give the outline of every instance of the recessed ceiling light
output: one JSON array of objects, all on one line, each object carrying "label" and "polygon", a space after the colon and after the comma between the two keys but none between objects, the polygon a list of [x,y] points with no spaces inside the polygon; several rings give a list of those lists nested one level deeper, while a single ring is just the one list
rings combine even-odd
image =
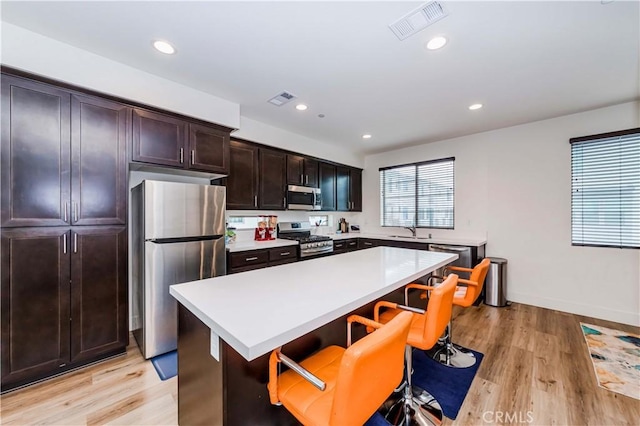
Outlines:
[{"label": "recessed ceiling light", "polygon": [[437,36],[433,38],[426,44],[426,48],[430,50],[436,50],[441,48],[446,45],[447,41],[446,37],[441,36]]},{"label": "recessed ceiling light", "polygon": [[303,111],[308,109],[307,105],[303,104],[298,104],[297,106],[296,104],[296,109],[300,111]]},{"label": "recessed ceiling light", "polygon": [[365,134],[361,136],[363,137],[361,138],[365,139],[369,139],[373,136],[370,134]]},{"label": "recessed ceiling light", "polygon": [[477,110],[482,108],[483,106],[483,104],[477,103],[478,104],[473,104],[468,107],[470,111],[471,110]]},{"label": "recessed ceiling light", "polygon": [[175,48],[169,43],[165,41],[158,40],[153,43],[154,48],[161,52],[165,54],[174,54],[175,52]]}]

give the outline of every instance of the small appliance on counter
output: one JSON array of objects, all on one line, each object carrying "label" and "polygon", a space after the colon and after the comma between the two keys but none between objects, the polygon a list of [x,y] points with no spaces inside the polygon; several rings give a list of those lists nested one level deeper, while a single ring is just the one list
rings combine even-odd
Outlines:
[{"label": "small appliance on counter", "polygon": [[275,240],[276,236],[277,216],[269,215],[271,216],[259,216],[258,226],[255,230],[254,236],[254,240],[259,241]]},{"label": "small appliance on counter", "polygon": [[360,232],[360,226],[358,225],[350,225],[350,230],[353,232]]},{"label": "small appliance on counter", "polygon": [[336,229],[342,233],[348,233],[349,231],[349,223],[345,221],[347,220],[344,218],[340,218],[338,224],[338,229]]},{"label": "small appliance on counter", "polygon": [[311,226],[309,222],[282,222],[278,224],[278,237],[285,239],[295,240],[299,242],[299,259],[305,259],[316,256],[325,255],[333,252],[333,241],[329,236],[315,235],[311,235]]}]

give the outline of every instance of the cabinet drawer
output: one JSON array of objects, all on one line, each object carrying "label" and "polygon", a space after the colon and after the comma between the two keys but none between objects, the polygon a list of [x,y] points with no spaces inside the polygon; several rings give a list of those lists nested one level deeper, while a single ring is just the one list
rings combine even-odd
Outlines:
[{"label": "cabinet drawer", "polygon": [[359,239],[358,243],[358,247],[359,249],[363,249],[375,247],[378,245],[376,240],[363,239]]},{"label": "cabinet drawer", "polygon": [[334,248],[334,252],[343,252],[347,250],[347,241],[341,240],[343,241],[334,241],[333,248]]},{"label": "cabinet drawer", "polygon": [[230,262],[231,268],[237,268],[251,265],[262,264],[266,264],[268,261],[268,250],[256,250],[254,251],[250,251],[230,254]]},{"label": "cabinet drawer", "polygon": [[351,240],[347,240],[346,242],[347,246],[347,250],[351,251],[352,250],[357,250],[358,248],[358,241],[357,239],[353,239]]},{"label": "cabinet drawer", "polygon": [[285,259],[297,259],[297,246],[287,246],[285,247],[275,248],[269,250],[269,261],[270,263],[278,261]]}]

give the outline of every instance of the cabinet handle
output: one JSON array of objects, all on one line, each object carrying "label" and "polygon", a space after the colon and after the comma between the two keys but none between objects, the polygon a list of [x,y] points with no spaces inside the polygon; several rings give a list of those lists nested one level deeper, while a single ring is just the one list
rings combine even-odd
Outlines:
[{"label": "cabinet handle", "polygon": [[67,254],[67,233],[63,234],[63,254]]},{"label": "cabinet handle", "polygon": [[74,234],[74,247],[73,252],[76,253],[77,253],[77,235],[79,234],[75,233]]},{"label": "cabinet handle", "polygon": [[283,197],[283,207],[287,208],[286,207],[286,197]]},{"label": "cabinet handle", "polygon": [[254,207],[257,207],[258,205],[258,197],[256,194],[254,197]]},{"label": "cabinet handle", "polygon": [[364,246],[365,245],[371,246],[373,244],[369,242],[364,242]]},{"label": "cabinet handle", "polygon": [[290,255],[290,252],[284,252],[279,255],[284,256]]},{"label": "cabinet handle", "polygon": [[304,184],[304,176],[302,173],[300,176],[300,183],[303,184]]},{"label": "cabinet handle", "polygon": [[195,161],[195,150],[191,150],[191,165],[194,165]]},{"label": "cabinet handle", "polygon": [[245,261],[253,261],[258,259],[258,257],[248,257],[250,258],[246,258]]},{"label": "cabinet handle", "polygon": [[180,156],[180,163],[183,164],[184,156],[184,152],[183,148],[180,148],[179,154]]},{"label": "cabinet handle", "polygon": [[73,202],[73,209],[74,219],[74,223],[78,221],[78,204],[77,202]]},{"label": "cabinet handle", "polygon": [[63,220],[65,223],[68,222],[68,203],[66,202],[65,201],[63,210],[64,210],[63,216]]},{"label": "cabinet handle", "polygon": [[308,184],[308,179],[309,181],[308,176],[309,175],[306,175],[305,178],[305,184]]}]

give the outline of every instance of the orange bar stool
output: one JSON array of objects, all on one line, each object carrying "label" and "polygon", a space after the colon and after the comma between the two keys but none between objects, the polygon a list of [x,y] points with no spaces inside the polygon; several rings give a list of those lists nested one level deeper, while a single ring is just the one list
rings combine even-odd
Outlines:
[{"label": "orange bar stool", "polygon": [[[473,269],[455,266],[448,266],[443,269],[445,273],[448,271],[459,273],[465,273],[469,274],[469,279],[458,279],[458,285],[453,300],[453,304],[457,306],[466,307],[470,307],[481,293],[490,264],[490,258],[485,258],[477,265]],[[466,351],[461,347],[452,343],[452,325],[450,321],[447,327],[443,347],[433,353],[432,358],[445,365],[456,368],[466,368],[472,366],[476,363],[476,359],[473,353]],[[445,278],[433,275],[429,281],[436,279],[444,280]],[[426,293],[420,296],[426,298]]]},{"label": "orange bar stool", "polygon": [[[375,307],[374,314],[374,321],[382,323],[389,323],[399,316],[404,314],[408,311],[412,312],[411,327],[407,339],[405,350],[406,381],[403,396],[390,410],[390,414],[387,419],[394,424],[400,424],[404,419],[404,425],[408,426],[415,424],[422,425],[426,424],[439,425],[442,419],[442,414],[439,404],[424,404],[428,401],[413,395],[428,395],[425,391],[412,388],[412,356],[413,348],[428,350],[434,347],[444,332],[451,318],[454,293],[458,282],[458,275],[450,274],[441,285],[435,287],[416,284],[409,284],[406,288],[412,288],[429,291],[431,295],[428,301],[426,310],[384,301],[378,302]],[[388,308],[380,314],[380,308]],[[403,408],[403,412],[398,412],[399,408]]]},{"label": "orange bar stool", "polygon": [[[387,399],[402,381],[404,360],[403,354],[412,320],[412,314],[407,312],[384,325],[356,315],[348,317],[348,349],[337,346],[328,346],[297,364],[278,350],[274,350],[270,356],[268,389],[271,403],[275,405],[282,405],[304,425],[335,426],[363,425]],[[376,330],[351,345],[351,325],[354,321]],[[284,364],[291,369],[281,374],[278,374],[280,363]]]}]

